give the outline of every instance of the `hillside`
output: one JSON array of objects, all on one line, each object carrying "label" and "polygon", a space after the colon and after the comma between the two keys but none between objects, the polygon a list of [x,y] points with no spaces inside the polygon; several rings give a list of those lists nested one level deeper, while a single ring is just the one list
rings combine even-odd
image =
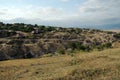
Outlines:
[{"label": "hillside", "polygon": [[89,29],[71,28],[66,28],[50,26],[39,25],[35,24],[35,25],[21,23],[7,24],[0,22],[0,60],[16,59],[27,58],[36,58],[40,57],[44,54],[50,54],[54,55],[65,54],[71,54],[74,52],[78,51],[87,52],[95,50],[99,50],[99,51],[109,48],[119,47],[120,43],[120,33],[115,32],[98,30],[93,29]]},{"label": "hillside", "polygon": [[81,54],[82,53],[77,53],[73,55],[65,55],[57,56],[45,57],[34,59],[30,59],[12,60],[4,61],[0,62],[0,80],[119,80],[120,78],[120,48],[115,48],[117,49],[110,49],[102,51],[85,52]]},{"label": "hillside", "polygon": [[70,28],[66,28],[50,26],[39,25],[35,24],[35,25],[21,23],[7,24],[0,22],[0,80],[119,80],[120,70],[120,34],[119,32],[111,31],[105,31],[93,29]]}]

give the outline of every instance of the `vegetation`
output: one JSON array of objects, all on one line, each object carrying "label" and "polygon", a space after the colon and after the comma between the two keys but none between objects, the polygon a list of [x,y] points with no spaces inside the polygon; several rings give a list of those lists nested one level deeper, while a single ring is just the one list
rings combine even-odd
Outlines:
[{"label": "vegetation", "polygon": [[71,46],[69,47],[73,49],[71,50],[75,50],[75,49],[79,51],[90,51],[90,48],[88,46],[84,46],[81,42],[73,42],[69,44]]},{"label": "vegetation", "polygon": [[110,48],[112,48],[112,43],[106,43],[104,44],[103,44],[99,46],[95,46],[98,50],[102,50]]},{"label": "vegetation", "polygon": [[55,27],[49,26],[39,25],[39,27],[36,23],[35,25],[20,23],[10,24],[5,24],[1,22],[0,25],[0,30],[11,30],[16,31],[29,32],[33,31],[36,27],[37,28],[44,31],[44,32],[47,31],[51,31],[55,30]]},{"label": "vegetation", "polygon": [[64,55],[66,53],[64,49],[58,49],[56,52],[56,54],[59,54]]},{"label": "vegetation", "polygon": [[29,26],[25,26],[25,25],[21,23],[22,24],[15,24],[17,25],[13,24],[14,25],[10,24],[5,24],[2,26],[0,26],[0,29],[3,30],[12,30],[17,31],[30,32],[33,30],[33,27]]},{"label": "vegetation", "polygon": [[116,34],[115,33],[114,37],[120,39],[120,33]]},{"label": "vegetation", "polygon": [[5,23],[0,22],[0,51],[2,51],[4,55],[4,60],[8,59],[9,56],[9,59],[28,58],[33,57],[39,57],[43,55],[44,54],[52,54],[56,53],[61,55],[68,54],[73,55],[73,53],[78,52],[87,52],[92,51],[95,49],[100,51],[105,49],[112,48],[114,43],[119,43],[119,33],[103,31],[99,30],[91,29],[70,28],[66,28],[50,26],[39,25],[35,24],[35,25],[20,23],[16,23],[12,24],[8,23],[5,24]]},{"label": "vegetation", "polygon": [[99,52],[100,51],[89,52],[85,52],[85,54],[74,54],[74,56],[67,55],[57,56],[53,56],[40,58],[34,59],[30,59],[12,60],[4,61],[0,62],[0,80],[119,80],[120,78],[120,56],[119,51],[120,53],[120,48],[116,48],[118,49],[110,49]]},{"label": "vegetation", "polygon": [[108,43],[101,45],[105,48],[111,48],[112,47],[112,43]]},{"label": "vegetation", "polygon": [[14,31],[0,31],[0,38],[12,36],[16,34],[16,32]]},{"label": "vegetation", "polygon": [[[99,30],[91,29],[69,28],[56,27],[50,26],[39,25],[35,24],[35,25],[21,23],[7,24],[0,22],[0,75],[0,80],[119,80],[120,78],[120,53],[119,55],[120,49],[120,33],[112,32],[108,32]],[[20,59],[18,60],[12,60],[14,59]],[[9,60],[7,61],[2,61],[4,60]],[[31,58],[35,58],[36,59],[31,59]]]}]

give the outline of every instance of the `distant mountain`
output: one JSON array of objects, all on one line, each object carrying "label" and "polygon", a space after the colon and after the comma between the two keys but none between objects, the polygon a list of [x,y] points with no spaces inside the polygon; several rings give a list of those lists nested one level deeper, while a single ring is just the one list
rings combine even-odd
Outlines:
[{"label": "distant mountain", "polygon": [[81,26],[81,28],[86,28],[95,29],[108,30],[120,30],[120,24],[106,24],[104,25],[89,25]]}]

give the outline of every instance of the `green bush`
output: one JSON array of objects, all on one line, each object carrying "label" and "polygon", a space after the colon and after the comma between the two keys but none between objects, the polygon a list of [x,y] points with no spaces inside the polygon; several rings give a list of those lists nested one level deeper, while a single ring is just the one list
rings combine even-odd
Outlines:
[{"label": "green bush", "polygon": [[112,43],[106,43],[99,46],[96,46],[97,49],[101,51],[102,50],[106,49],[107,48],[112,48]]},{"label": "green bush", "polygon": [[2,38],[3,37],[7,37],[12,36],[16,34],[16,32],[12,31],[13,32],[5,31],[4,30],[0,32],[0,37]]},{"label": "green bush", "polygon": [[61,55],[65,54],[65,50],[64,49],[60,49],[55,52],[58,54],[63,54]]},{"label": "green bush", "polygon": [[104,46],[102,47],[107,48],[111,48],[112,47],[112,43],[107,43],[102,45]]},{"label": "green bush", "polygon": [[116,38],[120,38],[120,33],[116,34],[113,36]]},{"label": "green bush", "polygon": [[82,45],[82,43],[80,42],[73,42],[69,44],[70,48],[72,48],[72,50],[76,50],[74,49],[84,51],[89,51],[90,50],[89,46]]}]

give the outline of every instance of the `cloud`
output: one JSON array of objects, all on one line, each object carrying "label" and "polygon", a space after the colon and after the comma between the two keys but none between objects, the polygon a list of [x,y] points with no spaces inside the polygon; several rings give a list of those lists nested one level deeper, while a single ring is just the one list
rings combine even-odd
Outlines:
[{"label": "cloud", "polygon": [[3,15],[1,16],[5,15],[7,10],[5,9],[1,9],[0,11],[0,15]]},{"label": "cloud", "polygon": [[98,7],[86,7],[82,6],[84,7],[80,7],[80,11],[82,12],[86,12],[84,13],[89,12],[93,12],[91,13],[95,12],[98,12],[107,10],[109,8],[102,7],[96,6]]},{"label": "cloud", "polygon": [[[120,0],[115,0],[117,1],[113,0],[88,0],[88,1],[81,5],[80,4],[79,11],[80,16],[82,14],[87,15],[85,16],[89,18],[90,19],[91,19],[90,23],[91,21],[96,23],[97,22],[102,24],[103,23],[108,23],[106,24],[111,23],[112,23],[116,21],[116,22],[120,22],[120,13],[119,15],[120,11],[120,7],[119,9],[120,5],[118,4],[120,4]],[[86,19],[87,22],[87,19],[85,17],[83,18]],[[106,20],[107,20],[106,22],[102,22]]]},{"label": "cloud", "polygon": [[60,19],[59,15],[60,16],[63,16],[64,15],[63,12],[62,8],[58,8],[48,7],[41,7],[29,6],[27,7],[23,9],[24,8],[18,8],[14,7],[8,8],[10,7],[2,8],[0,10],[0,15],[1,13],[0,17],[3,19],[8,20],[18,18],[33,19],[37,18],[45,20],[46,20]]},{"label": "cloud", "polygon": [[[113,0],[88,0],[88,1],[81,5],[79,9],[81,10],[79,11],[88,12],[101,12],[99,13],[106,12],[111,13],[111,10],[118,11],[120,11],[119,7],[120,7],[119,3],[120,5],[120,0],[115,0],[117,1]],[[115,13],[115,12],[114,11],[114,13]]]},{"label": "cloud", "polygon": [[[7,21],[12,22],[18,22],[35,23],[49,25],[67,26],[78,26],[82,25],[99,24],[115,24],[120,23],[120,0],[86,0],[82,3],[78,1],[77,5],[79,3],[81,4],[79,5],[65,8],[67,7],[64,6],[63,8],[62,3],[60,7],[50,6],[45,6],[27,5],[26,7],[22,8],[14,6],[12,7],[1,7],[0,10],[0,18]],[[69,1],[71,0],[59,0],[65,2]],[[68,5],[72,5],[75,3],[71,3]],[[74,9],[76,10],[73,10]]]},{"label": "cloud", "polygon": [[64,15],[64,12],[62,8],[58,8],[48,7],[38,7],[34,12],[36,13],[32,14],[30,14],[34,16],[34,18],[39,18],[45,20],[54,20],[62,18],[60,17]]}]

